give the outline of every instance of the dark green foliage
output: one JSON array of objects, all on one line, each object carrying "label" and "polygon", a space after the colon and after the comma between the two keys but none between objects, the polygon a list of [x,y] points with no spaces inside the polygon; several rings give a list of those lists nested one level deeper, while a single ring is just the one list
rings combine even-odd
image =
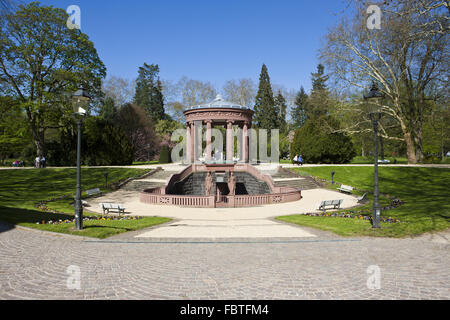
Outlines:
[{"label": "dark green foliage", "polygon": [[320,63],[317,67],[317,72],[315,73],[311,73],[312,79],[312,92],[316,91],[317,92],[323,90],[327,90],[326,81],[328,80],[329,76],[325,75],[324,72],[325,67],[321,64]]},{"label": "dark green foliage", "polygon": [[257,127],[269,130],[270,129],[278,129],[278,117],[276,108],[267,68],[265,64],[263,64],[260,75],[259,82],[259,87],[258,92],[255,99],[254,113],[253,120]]},{"label": "dark green foliage", "polygon": [[26,117],[22,111],[17,100],[7,96],[0,96],[0,160],[3,161],[4,159],[18,157],[20,154],[22,149],[31,142],[31,136]]},{"label": "dark green foliage", "polygon": [[[132,164],[134,152],[129,140],[120,128],[107,121],[97,117],[89,117],[83,122],[82,133],[82,138],[81,157],[83,165],[97,166],[104,165],[127,165]],[[60,141],[52,141],[47,144],[47,163],[51,166],[76,166],[76,160],[77,134],[76,125],[74,128],[62,131],[60,137]]]},{"label": "dark green foliage", "polygon": [[294,128],[298,128],[302,126],[306,123],[307,118],[308,100],[308,96],[305,91],[303,87],[301,87],[296,97],[295,104],[295,108],[294,106],[291,110],[291,115],[292,121]]},{"label": "dark green foliage", "polygon": [[20,154],[20,159],[24,161],[25,162],[25,166],[32,166],[34,165],[34,161],[36,157],[37,153],[36,146],[34,143],[29,143],[28,145],[23,148]]},{"label": "dark green foliage", "polygon": [[99,116],[103,119],[108,121],[112,121],[117,111],[117,107],[115,105],[114,99],[110,98],[112,97],[107,97],[101,107],[99,112]]},{"label": "dark green foliage", "polygon": [[161,81],[158,79],[156,83],[156,85],[153,89],[152,99],[153,97],[152,113],[151,117],[155,122],[161,119],[165,119],[167,118],[165,114],[164,105],[164,97],[162,92],[163,90]]},{"label": "dark green foliage", "polygon": [[281,91],[277,91],[279,92],[275,98],[275,104],[276,110],[278,117],[277,125],[280,131],[280,132],[285,133],[287,129],[286,114],[287,110],[287,106],[286,101],[282,94],[281,95]]},{"label": "dark green foliage", "polygon": [[302,155],[304,163],[349,163],[356,154],[353,144],[350,138],[342,133],[332,132],[326,126],[331,123],[332,127],[338,126],[337,121],[328,116],[322,116],[322,117],[310,120],[308,120],[304,126],[296,130],[291,148],[291,159],[297,154]]},{"label": "dark green foliage", "polygon": [[330,107],[330,94],[328,89],[326,83],[329,77],[324,74],[324,66],[320,64],[317,67],[317,72],[311,74],[312,78],[312,89],[308,101],[306,111],[306,116],[307,120],[317,118],[323,115],[328,114]]},{"label": "dark green foliage", "polygon": [[167,145],[163,145],[161,148],[160,152],[159,163],[163,164],[165,163],[169,163],[171,162],[170,155],[170,150],[168,146]]},{"label": "dark green foliage", "polygon": [[153,64],[149,65],[144,63],[143,67],[140,67],[138,73],[139,74],[136,82],[136,90],[134,99],[134,103],[143,108],[152,119],[154,122],[165,118],[164,107],[164,101],[162,93],[162,85],[159,79],[159,66]]},{"label": "dark green foliage", "polygon": [[120,128],[107,121],[95,118],[90,118],[86,123],[83,136],[86,148],[83,157],[84,164],[92,166],[109,165],[128,165],[132,164],[134,153],[132,146],[128,138]]}]

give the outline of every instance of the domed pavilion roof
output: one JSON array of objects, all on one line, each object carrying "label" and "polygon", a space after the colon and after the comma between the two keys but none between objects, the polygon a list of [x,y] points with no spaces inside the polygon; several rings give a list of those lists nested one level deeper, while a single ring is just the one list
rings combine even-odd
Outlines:
[{"label": "domed pavilion roof", "polygon": [[186,109],[186,111],[190,110],[214,108],[239,109],[249,110],[250,108],[242,106],[238,104],[224,100],[220,94],[218,94],[214,100],[208,103],[202,104],[200,105],[192,106]]}]

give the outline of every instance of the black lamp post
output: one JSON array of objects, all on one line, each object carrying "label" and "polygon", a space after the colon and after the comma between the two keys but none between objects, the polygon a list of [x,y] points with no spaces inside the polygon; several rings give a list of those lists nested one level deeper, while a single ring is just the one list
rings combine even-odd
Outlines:
[{"label": "black lamp post", "polygon": [[372,228],[380,228],[380,210],[379,199],[378,176],[378,122],[381,118],[380,101],[383,95],[379,90],[375,82],[373,82],[370,90],[368,94],[363,96],[366,101],[371,101],[372,103],[368,102],[369,110],[369,116],[372,121],[374,129],[374,194],[373,213],[373,217]]},{"label": "black lamp post", "polygon": [[83,209],[81,199],[81,127],[83,118],[86,114],[86,110],[88,105],[90,101],[90,97],[83,88],[81,88],[72,95],[72,103],[74,111],[74,116],[77,122],[78,131],[77,152],[77,182],[76,186],[75,209],[75,220],[76,230],[83,230]]}]

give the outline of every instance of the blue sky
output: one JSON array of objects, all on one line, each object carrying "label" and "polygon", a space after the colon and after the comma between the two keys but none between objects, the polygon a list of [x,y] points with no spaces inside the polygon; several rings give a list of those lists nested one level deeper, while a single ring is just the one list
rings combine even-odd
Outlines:
[{"label": "blue sky", "polygon": [[344,0],[294,0],[290,1],[238,0],[216,1],[184,0],[111,0],[107,1],[93,0],[45,0],[40,2],[65,9],[70,5],[78,5],[81,9],[81,19],[82,31],[87,34],[94,43],[102,60],[106,65],[108,74],[130,79],[136,78],[138,69],[144,62],[158,64],[161,70],[160,75],[162,79],[176,81],[184,75],[197,80],[208,81],[220,89],[226,80],[250,77],[257,83],[262,63],[267,65],[272,83],[282,85],[288,89],[299,89],[302,84],[308,92],[311,86],[310,73],[314,71],[318,62],[318,50],[324,35],[337,19],[334,13],[341,12],[345,5]]}]

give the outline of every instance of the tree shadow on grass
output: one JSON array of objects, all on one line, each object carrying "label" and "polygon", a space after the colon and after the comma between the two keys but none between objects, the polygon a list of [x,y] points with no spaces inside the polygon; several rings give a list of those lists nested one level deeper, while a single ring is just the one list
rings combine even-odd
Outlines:
[{"label": "tree shadow on grass", "polygon": [[107,228],[112,229],[125,230],[126,232],[133,231],[135,230],[133,229],[121,227],[109,226],[93,224],[95,225],[85,225],[84,223],[83,228],[84,229],[90,229]]},{"label": "tree shadow on grass", "polygon": [[4,232],[14,228],[14,225],[19,225],[28,223],[33,224],[44,221],[46,222],[52,220],[60,220],[73,219],[74,217],[73,215],[63,214],[57,214],[39,211],[12,207],[0,206],[0,221],[4,223],[1,224],[9,225],[11,227],[0,228],[0,232]]}]

